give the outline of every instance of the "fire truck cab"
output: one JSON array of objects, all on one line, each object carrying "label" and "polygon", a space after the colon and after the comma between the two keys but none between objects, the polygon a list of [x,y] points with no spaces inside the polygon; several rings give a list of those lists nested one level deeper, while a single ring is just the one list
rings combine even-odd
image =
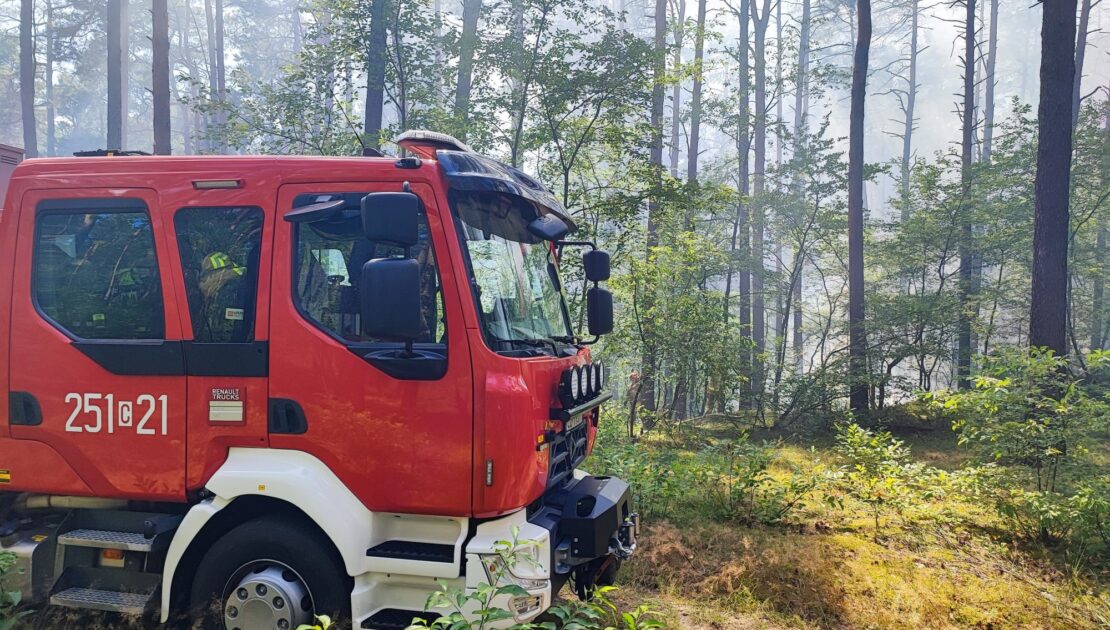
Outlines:
[{"label": "fire truck cab", "polygon": [[[536,618],[569,580],[581,595],[610,579],[635,547],[638,524],[625,481],[585,474],[578,467],[594,446],[601,404],[608,399],[605,369],[590,358],[589,343],[613,328],[608,255],[585,243],[564,240],[574,224],[552,194],[534,179],[440,134],[410,131],[398,139],[408,157],[105,156],[26,160],[14,169],[0,218],[0,365],[0,409],[8,410],[0,425],[0,552],[14,552],[17,567],[4,579],[29,602],[143,615],[152,623],[201,617],[209,628],[291,630],[323,613],[360,628],[405,628],[416,616],[432,620],[448,610],[425,610],[426,597],[442,583],[466,591],[492,581],[521,587],[495,603],[521,622]],[[573,329],[557,268],[560,257],[581,245],[587,285],[588,339]],[[499,553],[514,538],[529,560],[507,566]]]}]

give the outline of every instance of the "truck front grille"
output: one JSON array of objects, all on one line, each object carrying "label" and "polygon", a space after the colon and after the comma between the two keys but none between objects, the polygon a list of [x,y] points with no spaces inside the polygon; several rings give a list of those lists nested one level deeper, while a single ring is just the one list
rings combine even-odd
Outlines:
[{"label": "truck front grille", "polygon": [[585,459],[587,452],[587,423],[584,416],[578,416],[567,422],[567,427],[564,431],[559,433],[551,444],[550,453],[548,483],[548,488],[562,483],[570,477],[574,469]]}]

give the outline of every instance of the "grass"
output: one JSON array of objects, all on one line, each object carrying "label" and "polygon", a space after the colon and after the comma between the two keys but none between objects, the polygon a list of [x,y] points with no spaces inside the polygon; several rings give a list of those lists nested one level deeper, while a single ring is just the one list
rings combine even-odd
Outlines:
[{"label": "grass", "polygon": [[[885,515],[878,533],[863,505],[845,501],[839,506],[812,499],[783,525],[750,527],[698,518],[696,511],[675,510],[675,519],[649,522],[641,539],[641,552],[624,566],[622,601],[648,601],[667,618],[670,627],[695,629],[776,628],[1110,628],[1110,573],[1105,562],[1083,550],[1048,549],[1017,542],[1002,528],[993,509],[964,497],[942,494],[908,508],[905,513]],[[777,442],[771,475],[784,476],[801,470],[813,473],[835,461],[827,435]],[[916,460],[941,470],[955,471],[970,461],[949,429],[913,430],[900,435],[911,447]],[[674,441],[651,438],[642,447],[675,447]]]}]

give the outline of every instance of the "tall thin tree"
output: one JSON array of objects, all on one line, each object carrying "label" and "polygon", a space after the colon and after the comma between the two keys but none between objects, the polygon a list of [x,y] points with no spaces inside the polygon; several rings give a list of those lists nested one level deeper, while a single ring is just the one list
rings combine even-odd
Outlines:
[{"label": "tall thin tree", "polygon": [[[681,138],[681,109],[682,81],[674,79],[672,87],[671,108],[671,134],[669,150],[669,166],[671,177],[679,178],[679,162]],[[686,0],[669,0],[674,14],[671,27],[673,39],[673,71],[676,78],[683,74],[682,60],[685,32]]]},{"label": "tall thin tree", "polygon": [[[807,101],[809,81],[810,45],[812,12],[811,0],[802,0],[799,30],[799,45],[795,79],[793,135],[795,156],[804,149],[806,134]],[[796,370],[800,373],[803,368],[804,333],[803,328],[804,320],[802,302],[805,257],[797,256],[798,267],[792,289],[794,309],[793,314],[793,351]]]},{"label": "tall thin tree", "polygon": [[108,0],[106,18],[107,53],[107,149],[123,149],[123,130],[125,111],[123,85],[123,32],[124,28],[122,10],[122,4],[127,0]]},{"label": "tall thin tree", "polygon": [[482,7],[482,0],[463,0],[462,30],[459,44],[460,48],[457,80],[454,105],[454,115],[460,136],[465,138],[465,133],[469,118],[470,103],[473,75],[473,67],[478,41],[478,25]]},{"label": "tall thin tree", "polygon": [[704,51],[707,5],[707,0],[698,0],[695,40],[693,84],[691,98],[689,146],[687,160],[687,180],[693,183],[698,182],[698,168],[700,148],[700,138],[702,111],[702,93],[704,78]]},{"label": "tall thin tree", "polygon": [[1082,94],[1082,81],[1087,43],[1089,32],[1090,17],[1093,4],[1091,0],[1081,0],[1079,7],[1079,22],[1076,39],[1076,45],[1074,55],[1074,78],[1072,90],[1072,126],[1076,127],[1080,114]]},{"label": "tall thin tree", "polygon": [[167,0],[152,0],[152,89],[153,111],[154,153],[160,155],[170,155],[171,149],[170,59],[169,20]]},{"label": "tall thin tree", "polygon": [[390,13],[388,8],[389,0],[373,0],[370,9],[370,34],[367,46],[367,80],[364,114],[364,129],[365,143],[370,147],[379,148],[383,117],[387,55],[387,38],[388,32],[386,20]]},{"label": "tall thin tree", "polygon": [[993,137],[995,118],[995,96],[998,41],[999,0],[989,0],[989,19],[988,42],[986,55],[985,74],[983,80],[985,84],[985,91],[983,105],[983,133],[982,160],[989,163],[993,150]]},{"label": "tall thin tree", "polygon": [[[667,0],[656,0],[654,17],[655,23],[653,42],[654,60],[650,123],[652,130],[652,140],[650,158],[653,173],[652,180],[654,189],[648,205],[646,244],[648,260],[654,255],[653,249],[659,244],[660,203],[658,198],[661,193],[664,168],[663,159],[664,113],[666,69]],[[656,407],[655,385],[658,359],[654,341],[654,327],[650,321],[645,327],[650,332],[645,340],[642,358],[640,400],[646,409],[654,411]],[[645,312],[652,313],[654,300],[649,294],[645,300]]]},{"label": "tall thin tree", "polygon": [[1066,332],[1067,310],[1067,269],[1069,218],[1069,201],[1072,151],[1072,111],[1073,83],[1075,78],[1076,0],[1054,0],[1042,3],[1040,85],[1033,249],[1032,285],[1030,305],[1029,346],[1047,348],[1062,356],[1067,352]]},{"label": "tall thin tree", "polygon": [[[734,272],[736,276],[738,305],[738,325],[741,336],[751,340],[751,276],[749,267],[750,251],[750,211],[749,206],[750,184],[750,71],[748,39],[750,27],[749,0],[740,0],[737,7],[730,6],[738,21],[739,35],[736,47],[738,84],[738,110],[735,134],[737,157],[736,183],[738,192],[730,245],[730,258],[724,294],[724,321],[728,322],[731,311],[731,293]],[[746,346],[741,349],[741,370],[746,375],[750,375],[751,355]]]},{"label": "tall thin tree", "polygon": [[864,262],[864,132],[867,78],[872,31],[871,0],[857,0],[857,39],[854,51],[851,91],[849,146],[848,189],[849,249],[849,319],[850,407],[857,416],[865,415],[869,409],[869,390],[867,362],[867,341],[864,317],[865,309]]},{"label": "tall thin tree", "polygon": [[764,276],[766,202],[763,196],[766,180],[768,111],[766,53],[767,35],[773,4],[779,0],[763,0],[761,8],[758,1],[752,0],[750,7],[754,38],[753,55],[755,110],[753,136],[754,159],[752,177],[752,201],[751,224],[752,244],[751,253],[752,295],[752,334],[756,355],[753,359],[752,388],[756,394],[762,392],[764,383],[762,356],[766,349],[766,322]]},{"label": "tall thin tree", "polygon": [[975,97],[975,69],[976,31],[975,0],[965,0],[963,74],[964,83],[962,107],[961,180],[961,206],[962,212],[959,247],[959,298],[960,306],[958,319],[957,378],[959,389],[969,387],[972,355],[972,322],[975,310],[973,303],[975,299],[973,281],[975,258],[973,239],[974,229],[970,218],[971,212],[972,174],[975,126],[976,120]]},{"label": "tall thin tree", "polygon": [[34,46],[34,0],[21,0],[19,33],[20,39],[20,95],[24,150],[28,158],[38,157],[37,122],[35,112],[35,103],[36,61]]}]

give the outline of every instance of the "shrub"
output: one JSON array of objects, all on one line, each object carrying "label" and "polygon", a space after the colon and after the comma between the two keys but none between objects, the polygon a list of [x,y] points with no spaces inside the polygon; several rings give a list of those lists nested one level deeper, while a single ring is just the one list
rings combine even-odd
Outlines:
[{"label": "shrub", "polygon": [[891,508],[900,512],[913,496],[912,480],[923,472],[923,467],[911,463],[910,450],[902,441],[893,437],[889,432],[868,430],[854,423],[843,423],[837,427],[837,452],[847,460],[848,467],[840,477],[839,486],[851,497],[867,505],[873,520],[876,536],[880,533],[882,514]]},{"label": "shrub", "polygon": [[796,470],[784,479],[778,479],[770,473],[769,468],[776,460],[775,448],[770,444],[753,444],[744,433],[739,439],[722,441],[710,444],[703,452],[710,465],[710,472],[705,478],[705,491],[712,511],[716,517],[748,524],[759,523],[771,524],[781,522],[789,513],[802,506],[803,499],[819,484],[819,477],[801,474]]},{"label": "shrub", "polygon": [[1034,349],[1028,350],[1008,350],[996,356],[986,358],[982,372],[975,379],[973,389],[961,392],[948,392],[933,396],[931,400],[953,416],[953,429],[959,433],[961,444],[971,446],[1001,464],[1022,466],[1030,471],[1037,491],[1056,492],[1063,466],[1084,453],[1093,427],[1110,412],[1110,406],[1089,394],[1081,385],[1081,381],[1069,372],[1066,358],[1053,355],[1049,350]]}]

